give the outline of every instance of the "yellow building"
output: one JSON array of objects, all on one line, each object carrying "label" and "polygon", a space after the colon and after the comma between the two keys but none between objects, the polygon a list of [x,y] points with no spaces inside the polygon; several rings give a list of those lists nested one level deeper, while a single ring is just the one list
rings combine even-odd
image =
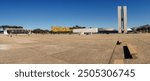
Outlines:
[{"label": "yellow building", "polygon": [[71,32],[73,30],[68,27],[58,26],[57,26],[52,26],[51,29],[52,32]]}]

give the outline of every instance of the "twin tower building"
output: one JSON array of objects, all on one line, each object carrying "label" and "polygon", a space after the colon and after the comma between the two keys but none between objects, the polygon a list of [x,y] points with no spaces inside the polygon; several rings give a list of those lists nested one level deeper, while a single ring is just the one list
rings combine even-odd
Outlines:
[{"label": "twin tower building", "polygon": [[125,33],[126,35],[127,31],[127,6],[118,6],[118,33]]}]

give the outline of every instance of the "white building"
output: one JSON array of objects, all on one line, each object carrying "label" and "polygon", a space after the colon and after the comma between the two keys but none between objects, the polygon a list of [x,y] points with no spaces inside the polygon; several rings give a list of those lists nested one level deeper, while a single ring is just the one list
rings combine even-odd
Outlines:
[{"label": "white building", "polygon": [[85,34],[89,34],[98,33],[98,28],[87,28],[85,29],[73,29],[73,33],[77,33],[81,35]]},{"label": "white building", "polygon": [[4,26],[2,27],[1,25],[0,29],[0,33],[7,35],[10,34],[28,34],[32,31],[28,30],[22,28],[24,27],[10,27]]}]

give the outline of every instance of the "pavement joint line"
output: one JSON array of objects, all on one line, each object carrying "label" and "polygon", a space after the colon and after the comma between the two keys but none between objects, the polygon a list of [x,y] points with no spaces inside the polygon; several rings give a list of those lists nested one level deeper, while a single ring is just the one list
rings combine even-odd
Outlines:
[{"label": "pavement joint line", "polygon": [[56,53],[54,53],[51,55],[62,53],[66,53],[64,52],[70,51],[76,48],[73,48],[71,49],[60,52]]},{"label": "pavement joint line", "polygon": [[[111,64],[112,58],[114,54],[115,50],[117,46],[117,45],[116,43],[113,49],[113,51],[109,60],[108,64]],[[117,41],[119,41],[119,37],[120,38],[119,36]]]}]

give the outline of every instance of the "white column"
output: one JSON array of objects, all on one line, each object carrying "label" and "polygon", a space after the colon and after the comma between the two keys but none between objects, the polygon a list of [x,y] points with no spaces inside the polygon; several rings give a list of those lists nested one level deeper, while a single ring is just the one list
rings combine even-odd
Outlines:
[{"label": "white column", "polygon": [[127,33],[127,6],[123,6],[123,10],[124,14],[123,12],[124,16],[124,33]]},{"label": "white column", "polygon": [[121,22],[121,6],[118,6],[118,33],[122,33]]}]

